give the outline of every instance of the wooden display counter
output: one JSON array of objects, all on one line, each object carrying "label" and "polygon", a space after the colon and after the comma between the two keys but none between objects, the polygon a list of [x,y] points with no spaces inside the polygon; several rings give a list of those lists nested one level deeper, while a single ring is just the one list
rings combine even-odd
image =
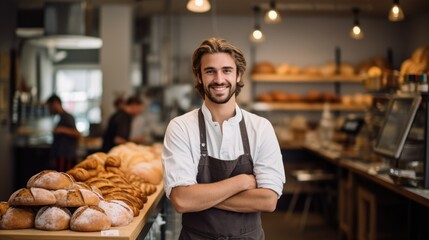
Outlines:
[{"label": "wooden display counter", "polygon": [[136,239],[145,227],[150,224],[152,220],[151,217],[155,217],[157,213],[160,209],[160,205],[165,194],[164,193],[163,183],[160,183],[157,187],[157,191],[148,197],[148,201],[145,203],[144,207],[140,212],[139,216],[135,217],[132,223],[127,226],[119,227],[113,227],[108,230],[99,232],[75,232],[70,230],[56,231],[46,231],[34,229],[10,230],[0,230],[0,239],[5,240],[31,240],[35,239],[64,240],[70,239],[77,240],[106,239],[125,240],[132,240]]}]

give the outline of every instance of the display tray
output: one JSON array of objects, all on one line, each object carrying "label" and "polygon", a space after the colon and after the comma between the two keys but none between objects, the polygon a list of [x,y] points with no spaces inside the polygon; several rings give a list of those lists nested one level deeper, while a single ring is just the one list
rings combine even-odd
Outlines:
[{"label": "display tray", "polygon": [[163,182],[157,186],[157,191],[148,197],[148,201],[145,203],[144,207],[140,212],[139,216],[135,217],[133,221],[128,226],[118,227],[111,227],[108,231],[94,232],[77,232],[69,230],[57,231],[46,231],[34,229],[4,230],[0,230],[0,240],[20,240],[18,239],[26,240],[40,239],[57,240],[65,240],[69,239],[78,240],[103,239],[127,240],[136,239],[144,227],[148,222],[151,215],[154,210],[160,202],[164,194]]}]

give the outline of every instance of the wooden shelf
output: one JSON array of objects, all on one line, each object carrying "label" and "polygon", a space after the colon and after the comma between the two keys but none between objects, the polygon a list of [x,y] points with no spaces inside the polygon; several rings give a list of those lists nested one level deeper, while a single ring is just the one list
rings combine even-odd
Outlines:
[{"label": "wooden shelf", "polygon": [[334,82],[351,83],[362,83],[362,77],[356,75],[352,76],[348,75],[334,75],[330,76],[316,75],[291,75],[269,74],[252,74],[251,77],[252,81],[259,82],[280,82],[278,83],[287,82],[295,82],[297,83],[302,82],[304,83],[309,82],[330,83]]},{"label": "wooden shelf", "polygon": [[163,182],[157,185],[157,191],[148,197],[148,201],[145,203],[144,207],[140,212],[139,216],[135,217],[133,221],[129,225],[121,227],[111,227],[110,230],[117,231],[116,234],[107,236],[102,233],[104,232],[77,232],[69,230],[57,231],[46,231],[34,229],[5,230],[0,230],[0,239],[5,240],[21,240],[44,239],[48,239],[52,240],[56,239],[61,240],[86,240],[101,239],[130,240],[137,239],[137,238],[144,227],[150,220],[149,218],[157,206],[164,195]]},{"label": "wooden shelf", "polygon": [[[322,111],[324,107],[324,103],[289,103],[273,102],[269,103],[263,102],[257,102],[251,105],[251,109],[257,111],[314,111]],[[330,109],[334,111],[363,111],[367,108],[362,105],[346,105],[338,103],[330,103]]]}]

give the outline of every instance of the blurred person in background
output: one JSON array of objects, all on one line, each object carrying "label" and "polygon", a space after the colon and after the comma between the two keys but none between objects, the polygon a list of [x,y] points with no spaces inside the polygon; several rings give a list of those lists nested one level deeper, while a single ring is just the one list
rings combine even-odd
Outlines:
[{"label": "blurred person in background", "polygon": [[50,114],[59,116],[59,120],[56,126],[53,131],[53,142],[50,155],[51,159],[51,167],[56,170],[64,172],[72,168],[76,164],[77,158],[77,153],[78,141],[80,136],[80,132],[76,128],[75,120],[74,117],[63,109],[61,99],[57,95],[53,95],[46,101]]},{"label": "blurred person in background", "polygon": [[142,136],[135,137],[131,139],[130,137],[133,118],[134,118],[143,112],[144,106],[143,101],[139,97],[135,96],[130,96],[125,102],[109,119],[107,127],[103,135],[103,140],[102,151],[106,153],[112,148],[117,145],[122,144],[128,142],[143,143],[146,137]]}]

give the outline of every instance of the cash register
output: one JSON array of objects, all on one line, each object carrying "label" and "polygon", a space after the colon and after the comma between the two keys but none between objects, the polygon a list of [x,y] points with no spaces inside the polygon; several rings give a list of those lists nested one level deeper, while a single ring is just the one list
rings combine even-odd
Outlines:
[{"label": "cash register", "polygon": [[389,167],[388,174],[395,183],[402,185],[414,187],[429,188],[428,167],[428,151],[427,147],[428,129],[428,104],[427,95],[412,94],[406,95],[393,95],[389,101],[388,107],[379,132],[374,145],[374,152],[380,155],[389,162]]}]

